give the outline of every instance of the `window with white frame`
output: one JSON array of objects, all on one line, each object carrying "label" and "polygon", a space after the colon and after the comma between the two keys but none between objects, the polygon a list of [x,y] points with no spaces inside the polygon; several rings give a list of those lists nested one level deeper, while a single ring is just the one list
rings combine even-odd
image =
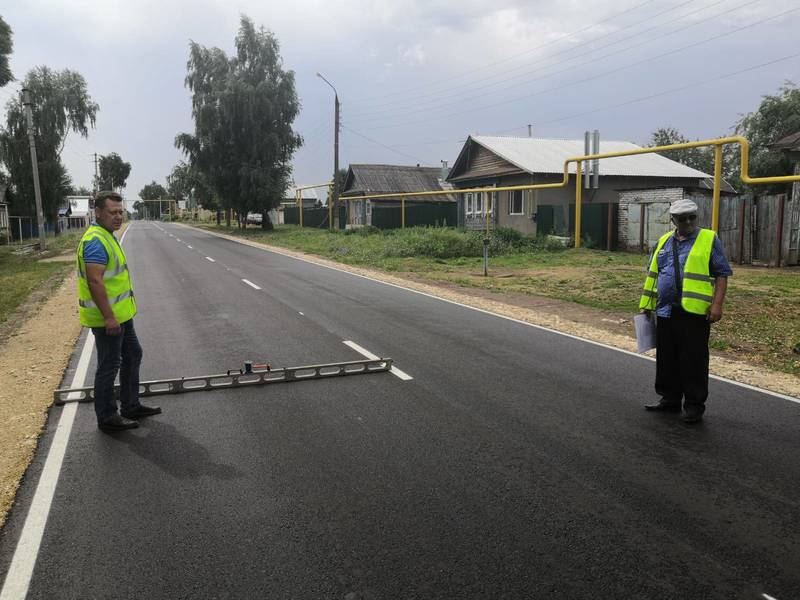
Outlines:
[{"label": "window with white frame", "polygon": [[489,215],[493,215],[493,210],[497,200],[497,192],[493,192],[489,193],[487,191],[486,196],[486,209]]},{"label": "window with white frame", "polygon": [[465,198],[466,216],[472,216],[474,212],[473,197],[473,193],[465,193]]},{"label": "window with white frame", "polygon": [[476,192],[475,194],[474,213],[477,215],[483,215],[483,192]]},{"label": "window with white frame", "polygon": [[523,200],[524,196],[524,190],[513,190],[509,192],[508,209],[508,215],[520,215],[524,214],[524,204]]}]

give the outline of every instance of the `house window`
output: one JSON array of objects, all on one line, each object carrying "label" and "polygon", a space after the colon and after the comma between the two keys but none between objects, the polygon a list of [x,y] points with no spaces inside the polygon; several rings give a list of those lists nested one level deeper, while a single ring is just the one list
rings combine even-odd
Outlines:
[{"label": "house window", "polygon": [[472,216],[474,211],[473,200],[473,195],[472,193],[468,193],[464,196],[466,196],[466,215],[468,216]]},{"label": "house window", "polygon": [[520,215],[524,214],[523,203],[523,198],[524,190],[513,190],[509,192],[509,203],[508,208],[509,210],[508,215]]},{"label": "house window", "polygon": [[474,211],[476,215],[483,215],[483,192],[475,192],[475,200]]},{"label": "house window", "polygon": [[490,193],[486,193],[486,209],[489,215],[493,215],[493,210],[496,203],[497,197],[497,192],[492,192]]}]

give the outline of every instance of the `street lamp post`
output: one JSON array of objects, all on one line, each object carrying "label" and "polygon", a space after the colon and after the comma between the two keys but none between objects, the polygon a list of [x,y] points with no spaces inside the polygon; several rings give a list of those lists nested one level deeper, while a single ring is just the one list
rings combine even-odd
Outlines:
[{"label": "street lamp post", "polygon": [[333,90],[335,94],[335,121],[334,144],[334,165],[333,188],[333,196],[332,200],[335,220],[339,218],[338,204],[339,198],[339,181],[338,177],[339,165],[339,141],[340,119],[340,104],[338,98],[338,93],[335,88],[324,76],[317,72],[316,75],[328,84]]}]

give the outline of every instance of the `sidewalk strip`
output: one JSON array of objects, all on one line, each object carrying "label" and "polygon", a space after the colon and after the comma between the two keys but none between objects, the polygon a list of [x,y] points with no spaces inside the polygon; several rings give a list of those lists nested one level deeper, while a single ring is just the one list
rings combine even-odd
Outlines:
[{"label": "sidewalk strip", "polygon": [[[380,360],[380,357],[368,351],[353,341],[345,340],[343,343],[370,360]],[[393,374],[404,381],[412,380],[414,378],[398,368],[393,366],[390,371]]]}]

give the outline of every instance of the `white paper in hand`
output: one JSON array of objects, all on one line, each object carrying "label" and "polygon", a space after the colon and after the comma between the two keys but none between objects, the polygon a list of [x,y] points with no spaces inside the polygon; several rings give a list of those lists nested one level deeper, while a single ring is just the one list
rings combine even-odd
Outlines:
[{"label": "white paper in hand", "polygon": [[634,316],[634,322],[637,341],[637,349],[639,353],[644,353],[656,347],[656,328],[655,319],[650,315],[640,313]]}]

